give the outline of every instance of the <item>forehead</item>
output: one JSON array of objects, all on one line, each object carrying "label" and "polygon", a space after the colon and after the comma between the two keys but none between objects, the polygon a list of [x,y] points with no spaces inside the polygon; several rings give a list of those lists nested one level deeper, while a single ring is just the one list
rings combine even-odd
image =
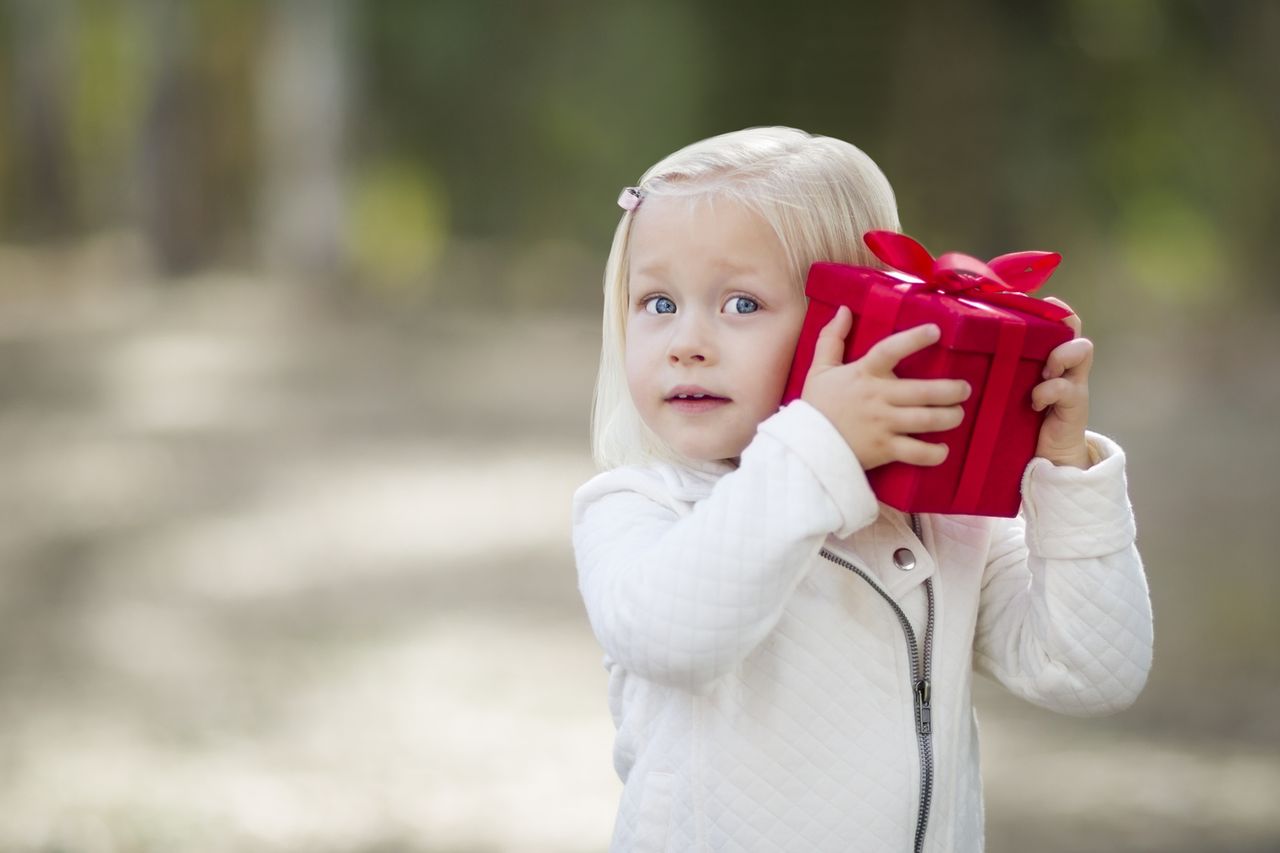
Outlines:
[{"label": "forehead", "polygon": [[785,255],[782,244],[773,229],[759,214],[740,202],[723,197],[694,196],[690,197],[650,197],[637,210],[630,237],[630,266],[633,273],[639,275],[662,272],[677,266],[693,266],[727,272],[774,270],[785,266]]}]

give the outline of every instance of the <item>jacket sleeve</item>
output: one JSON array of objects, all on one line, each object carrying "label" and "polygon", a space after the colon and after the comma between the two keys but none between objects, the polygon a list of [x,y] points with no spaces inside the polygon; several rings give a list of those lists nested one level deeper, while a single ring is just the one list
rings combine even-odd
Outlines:
[{"label": "jacket sleeve", "polygon": [[813,555],[830,532],[846,535],[874,521],[879,509],[859,463],[834,426],[819,411],[798,400],[763,422],[736,469],[720,478],[709,495],[688,509],[673,498],[661,475],[650,469],[619,469],[604,473],[583,486],[574,497],[574,544],[580,587],[592,628],[607,655],[627,670],[650,680],[697,691],[732,670],[774,628]]},{"label": "jacket sleeve", "polygon": [[1135,545],[1135,528],[1125,483],[1123,451],[1110,440],[1092,433],[1088,436],[1097,461],[1089,470],[1056,467],[1042,458],[1031,461],[1023,480],[1023,519],[1001,520],[994,529],[983,581],[975,640],[974,668],[998,680],[1014,693],[1052,711],[1081,715],[1109,714],[1131,705],[1144,686],[1152,661],[1153,621],[1145,573]]}]

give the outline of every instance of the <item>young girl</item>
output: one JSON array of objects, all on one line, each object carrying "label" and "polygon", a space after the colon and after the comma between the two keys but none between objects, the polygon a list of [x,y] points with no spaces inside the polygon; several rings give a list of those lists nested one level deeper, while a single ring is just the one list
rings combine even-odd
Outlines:
[{"label": "young girl", "polygon": [[617,732],[613,763],[624,784],[612,851],[979,851],[983,845],[983,815],[971,676],[975,669],[1046,709],[1081,715],[1111,713],[1135,701],[1151,662],[1152,618],[1125,485],[1123,452],[1111,440],[1085,431],[1092,344],[1079,336],[1053,351],[1031,405],[1049,411],[1022,485],[1022,516],[1016,519],[904,514],[876,501],[864,471],[891,461],[936,466],[947,448],[911,437],[957,426],[969,389],[961,380],[898,380],[896,362],[938,339],[937,326],[922,326],[887,337],[854,364],[839,364],[851,320],[846,308],[824,330],[800,400],[778,407],[806,306],[802,285],[812,261],[875,264],[859,238],[867,229],[899,229],[892,189],[872,160],[850,144],[785,128],[758,128],[718,136],[686,147],[655,165],[618,201],[624,208],[605,274],[604,340],[593,420],[596,460],[605,470],[575,494],[574,539],[581,592],[609,674],[609,701]]}]

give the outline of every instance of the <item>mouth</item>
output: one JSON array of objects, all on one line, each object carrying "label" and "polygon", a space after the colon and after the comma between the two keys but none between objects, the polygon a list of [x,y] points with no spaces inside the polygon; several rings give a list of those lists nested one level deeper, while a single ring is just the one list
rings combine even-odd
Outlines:
[{"label": "mouth", "polygon": [[664,401],[678,411],[691,414],[710,411],[732,402],[730,398],[715,394],[699,387],[681,387],[674,388]]}]

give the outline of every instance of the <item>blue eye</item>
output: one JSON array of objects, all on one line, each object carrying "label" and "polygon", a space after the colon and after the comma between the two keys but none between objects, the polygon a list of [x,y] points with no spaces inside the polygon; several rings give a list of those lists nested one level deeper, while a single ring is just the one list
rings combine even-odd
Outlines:
[{"label": "blue eye", "polygon": [[735,296],[728,299],[724,306],[725,313],[740,314],[746,314],[753,313],[759,310],[760,304],[753,298],[742,296]]},{"label": "blue eye", "polygon": [[648,298],[644,304],[646,312],[653,314],[672,314],[676,313],[676,306],[673,300],[667,297],[661,296]]}]

